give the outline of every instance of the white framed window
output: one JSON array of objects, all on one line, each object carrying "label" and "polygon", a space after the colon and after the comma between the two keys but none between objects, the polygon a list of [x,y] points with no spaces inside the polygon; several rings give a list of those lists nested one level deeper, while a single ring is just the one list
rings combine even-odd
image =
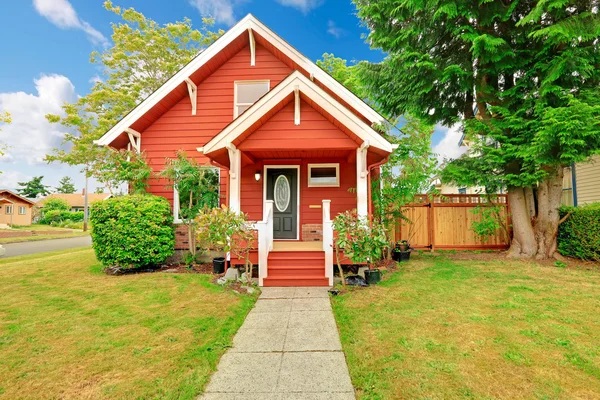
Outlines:
[{"label": "white framed window", "polygon": [[173,205],[173,212],[174,222],[175,224],[179,224],[183,222],[179,215],[180,205],[180,199],[178,190],[174,187],[173,190],[174,190]]},{"label": "white framed window", "polygon": [[5,208],[5,213],[8,215],[13,214],[13,206],[11,205],[6,205]]},{"label": "white framed window", "polygon": [[26,207],[24,206],[19,206],[19,207],[18,211],[19,215],[25,215],[26,213]]},{"label": "white framed window", "polygon": [[270,90],[270,80],[256,80],[254,81],[234,81],[234,118],[236,118],[251,106]]},{"label": "white framed window", "polygon": [[339,163],[329,163],[327,164],[308,164],[308,187],[340,187]]}]

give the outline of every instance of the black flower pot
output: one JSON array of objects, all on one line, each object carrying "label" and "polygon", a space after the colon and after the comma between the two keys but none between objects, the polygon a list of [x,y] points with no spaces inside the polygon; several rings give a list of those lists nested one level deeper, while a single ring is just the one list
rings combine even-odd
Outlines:
[{"label": "black flower pot", "polygon": [[392,254],[392,259],[395,261],[400,261],[401,252],[397,249],[393,249]]},{"label": "black flower pot", "polygon": [[381,271],[378,269],[371,269],[369,270],[364,270],[365,278],[368,284],[376,284],[381,281]]},{"label": "black flower pot", "polygon": [[216,274],[223,274],[225,271],[225,258],[223,257],[217,257],[213,259],[213,273]]},{"label": "black flower pot", "polygon": [[411,252],[410,250],[408,251],[402,251],[398,252],[399,254],[399,260],[400,262],[404,262],[409,261]]}]

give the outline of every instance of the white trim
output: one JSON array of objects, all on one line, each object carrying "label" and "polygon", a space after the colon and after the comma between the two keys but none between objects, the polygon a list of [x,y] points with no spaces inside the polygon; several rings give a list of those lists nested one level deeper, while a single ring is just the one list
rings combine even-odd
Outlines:
[{"label": "white trim", "polygon": [[[127,128],[125,131],[128,135],[130,141],[129,144],[135,149],[137,153],[141,153],[141,134],[131,128]],[[128,145],[128,150],[130,150],[130,148]]]},{"label": "white trim", "polygon": [[371,127],[335,99],[298,71],[295,71],[255,103],[246,111],[227,126],[207,143],[203,147],[204,154],[223,148],[229,143],[233,142],[238,136],[248,129],[266,113],[294,92],[294,87],[298,87],[299,91],[318,104],[342,124],[364,141],[368,141],[373,146],[390,153],[393,151],[391,144]]},{"label": "white trim", "polygon": [[321,82],[360,113],[372,123],[381,123],[386,120],[373,109],[309,59],[300,53],[258,20],[253,15],[249,14],[186,65],[157,90],[149,96],[100,138],[95,143],[99,145],[110,145],[116,138],[141,117],[201,67],[242,34],[251,29],[276,47],[286,56],[316,79]]},{"label": "white trim", "polygon": [[237,213],[241,212],[241,151],[234,146],[231,142],[227,146],[230,161],[229,178],[229,209]]},{"label": "white trim", "polygon": [[180,201],[179,194],[178,190],[174,187],[173,188],[173,195],[174,193],[173,202],[173,212],[174,222],[175,224],[179,224],[183,223],[183,220],[181,219],[179,214],[180,210]]},{"label": "white trim", "polygon": [[[307,173],[308,187],[340,187],[340,163],[309,163]],[[325,167],[329,168],[334,167],[336,170],[336,182],[332,184],[326,183],[327,184],[311,183],[311,169],[320,167]]]},{"label": "white trim", "polygon": [[[23,206],[17,206],[19,207],[18,210],[18,215],[26,215],[27,211],[27,207]],[[21,212],[22,211],[24,212]]]},{"label": "white trim", "polygon": [[238,116],[238,106],[242,106],[246,105],[251,107],[256,101],[252,103],[238,103],[237,99],[238,95],[238,86],[242,86],[246,84],[251,84],[266,83],[268,87],[267,94],[270,90],[270,79],[264,79],[262,80],[236,80],[232,83],[234,83],[234,102],[233,109],[234,107],[233,116],[235,120]]},{"label": "white trim", "polygon": [[299,87],[295,85],[294,90],[295,105],[294,110],[294,122],[296,126],[300,125],[300,96]]},{"label": "white trim", "polygon": [[250,66],[255,66],[256,54],[255,47],[256,49],[255,40],[255,39],[251,28],[248,28],[249,37],[250,57],[251,55],[250,62]]},{"label": "white trim", "polygon": [[333,286],[334,275],[333,268],[333,239],[334,235],[330,211],[331,205],[331,200],[324,199],[322,202],[322,212],[323,250],[325,254],[325,275],[329,282],[329,286]]},{"label": "white trim", "polygon": [[367,156],[369,145],[368,141],[366,141],[356,150],[357,154],[356,161],[356,174],[357,184],[356,188],[357,200],[357,213],[359,217],[367,217],[368,213],[368,194],[367,161]]},{"label": "white trim", "polygon": [[297,169],[297,234],[295,239],[276,239],[279,240],[291,240],[300,241],[300,227],[301,223],[300,216],[300,192],[301,188],[300,183],[300,165],[293,165],[290,164],[286,165],[264,165],[263,172],[263,204],[266,204],[267,198],[267,169]]},{"label": "white trim", "polygon": [[[12,204],[10,205],[5,205],[5,214],[8,215],[13,215],[14,210],[14,206]],[[8,211],[10,208],[10,212]]]},{"label": "white trim", "polygon": [[192,115],[196,115],[197,111],[197,86],[190,78],[186,78],[185,81],[187,85],[189,95],[191,103],[192,109]]}]

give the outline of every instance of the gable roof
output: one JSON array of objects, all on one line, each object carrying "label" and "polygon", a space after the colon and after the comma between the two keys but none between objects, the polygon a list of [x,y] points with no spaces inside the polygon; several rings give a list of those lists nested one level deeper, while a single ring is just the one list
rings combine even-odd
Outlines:
[{"label": "gable roof", "polygon": [[[10,190],[6,189],[0,189],[0,194],[8,193],[8,194],[32,205],[36,205],[35,201],[31,200],[16,193]],[[11,200],[9,200],[4,198],[4,200],[9,201]]]},{"label": "gable roof", "polygon": [[192,60],[159,88],[137,106],[99,139],[95,143],[99,145],[109,145],[156,105],[166,96],[185,82],[195,72],[241,35],[246,34],[250,31],[257,34],[271,44],[286,57],[317,80],[323,84],[337,96],[346,102],[366,119],[372,123],[381,123],[386,120],[371,107],[346,88],[329,74],[299,52],[252,15],[248,14],[228,31]]},{"label": "gable roof", "polygon": [[[47,196],[43,199],[38,202],[39,206],[42,207],[44,206],[44,202],[49,199],[60,199],[64,200],[68,203],[70,207],[84,207],[84,196],[82,193],[64,194],[59,193],[55,193]],[[108,193],[103,193],[99,194],[93,193],[88,193],[88,203],[105,200],[112,196]]]},{"label": "gable roof", "polygon": [[297,89],[324,109],[329,114],[370,146],[375,147],[389,153],[393,152],[393,146],[382,136],[357,116],[351,112],[338,101],[301,73],[296,70],[256,102],[212,139],[198,150],[207,154],[224,148],[251,127],[256,122],[268,112],[282,102]]}]

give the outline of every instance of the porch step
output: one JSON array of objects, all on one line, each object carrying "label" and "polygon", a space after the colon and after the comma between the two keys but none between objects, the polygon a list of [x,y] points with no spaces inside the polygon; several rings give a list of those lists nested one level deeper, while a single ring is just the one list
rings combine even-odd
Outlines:
[{"label": "porch step", "polygon": [[263,285],[269,287],[280,287],[285,286],[289,287],[300,286],[329,286],[329,282],[327,278],[323,277],[322,278],[316,277],[312,278],[300,276],[296,276],[274,277],[269,276],[263,280]]},{"label": "porch step", "polygon": [[268,276],[264,280],[263,284],[266,286],[328,286],[329,282],[325,275],[325,253],[322,251],[280,251],[269,253],[268,262]]}]

